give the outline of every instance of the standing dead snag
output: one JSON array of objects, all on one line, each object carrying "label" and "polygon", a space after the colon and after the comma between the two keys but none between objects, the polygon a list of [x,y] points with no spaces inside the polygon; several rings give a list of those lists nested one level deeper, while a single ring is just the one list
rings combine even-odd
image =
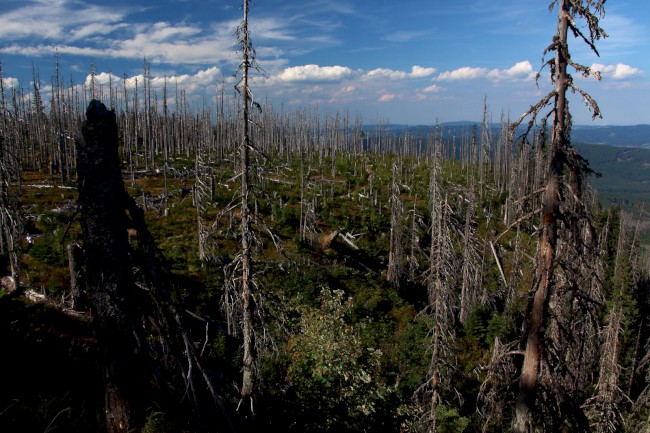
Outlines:
[{"label": "standing dead snag", "polygon": [[243,0],[243,20],[236,30],[242,58],[238,72],[241,72],[241,77],[234,89],[242,96],[241,111],[241,121],[239,149],[240,203],[240,249],[234,260],[225,270],[225,288],[222,300],[222,307],[228,320],[230,330],[236,333],[241,332],[243,350],[242,369],[242,380],[240,390],[241,399],[237,412],[243,412],[253,420],[255,416],[253,403],[254,381],[258,353],[257,348],[261,341],[256,338],[255,323],[260,317],[260,307],[256,296],[257,284],[253,270],[254,251],[259,242],[253,227],[253,223],[259,223],[252,183],[253,178],[252,173],[251,152],[256,150],[252,137],[251,124],[253,120],[251,110],[253,106],[260,108],[253,100],[249,83],[250,70],[258,70],[248,25],[248,17],[250,0]]},{"label": "standing dead snag", "polygon": [[251,62],[252,49],[248,27],[248,12],[249,4],[248,0],[243,0],[244,16],[240,32],[242,49],[242,67],[243,71],[242,82],[243,107],[242,116],[242,134],[240,167],[242,204],[241,215],[241,288],[243,315],[242,323],[243,343],[243,372],[241,392],[242,398],[251,397],[253,390],[253,371],[254,356],[253,326],[254,302],[252,298],[251,269],[252,265],[251,236],[251,227],[249,201],[250,188],[249,183],[249,149],[251,145],[249,130],[249,109],[251,101],[249,86],[249,70]]},{"label": "standing dead snag", "polygon": [[400,196],[400,192],[398,180],[398,163],[394,160],[392,168],[392,182],[390,191],[391,195],[389,199],[390,205],[390,233],[389,256],[389,260],[386,278],[391,283],[397,285],[403,277],[403,255],[404,255],[402,234],[403,232],[403,202]]},{"label": "standing dead snag", "polygon": [[[20,244],[19,240],[22,233],[21,219],[18,211],[17,194],[13,194],[10,187],[11,181],[19,175],[19,166],[17,155],[17,129],[10,130],[11,117],[5,100],[2,64],[0,61],[0,252],[8,254],[11,274],[10,279],[12,286],[17,288],[19,284],[20,264]],[[14,120],[18,114],[14,113]]]},{"label": "standing dead snag", "polygon": [[[584,40],[597,55],[594,43],[606,35],[597,22],[604,13],[604,0],[552,0],[550,9],[557,5],[559,10],[557,33],[545,53],[554,52],[556,56],[544,63],[549,67],[553,89],[514,124],[515,129],[526,117],[530,117],[528,133],[532,128],[540,112],[550,104],[554,108],[543,117],[542,125],[552,116],[552,131],[549,166],[541,213],[542,218],[536,260],[536,275],[529,309],[524,356],[512,429],[518,433],[544,430],[543,412],[550,413],[549,422],[554,423],[559,418],[573,417],[570,421],[579,429],[588,429],[584,417],[566,395],[580,387],[581,370],[588,368],[587,359],[580,359],[584,353],[562,353],[562,349],[577,352],[590,347],[585,327],[592,325],[593,313],[583,300],[598,294],[591,293],[593,285],[587,281],[594,276],[589,270],[592,266],[595,254],[593,246],[594,237],[588,211],[582,198],[584,178],[591,172],[586,161],[570,146],[570,132],[572,123],[567,96],[568,91],[580,93],[595,117],[601,114],[595,101],[575,84],[568,70],[569,65],[586,77],[592,74],[591,68],[572,62],[569,52],[567,36],[570,29],[575,37]],[[589,36],[585,35],[575,22],[575,17],[586,20]],[[581,337],[585,338],[579,348],[569,347],[571,341],[579,342]],[[572,314],[582,314],[567,323]],[[563,376],[570,376],[574,379],[565,382]],[[578,298],[578,292],[585,292]]]},{"label": "standing dead snag", "polygon": [[[195,414],[202,418],[202,396],[207,392],[221,412],[226,431],[235,431],[224,403],[213,384],[207,371],[202,365],[197,349],[183,323],[181,314],[171,296],[170,278],[164,265],[164,260],[145,224],[143,212],[126,192],[121,175],[117,147],[117,128],[114,112],[107,110],[100,102],[92,100],[87,111],[87,120],[82,129],[83,136],[77,140],[77,164],[79,187],[79,205],[84,236],[85,273],[104,373],[106,422],[108,433],[137,431],[142,427],[146,409],[151,397],[152,380],[162,374],[175,385],[176,389],[185,390],[181,400],[189,401]],[[133,255],[127,237],[127,225],[137,230],[139,250]],[[200,377],[203,387],[196,384],[196,377]],[[146,339],[149,334],[155,334],[156,338]],[[162,393],[160,387],[156,387],[156,394]]]},{"label": "standing dead snag", "polygon": [[121,175],[118,152],[118,134],[115,114],[98,101],[92,100],[86,112],[87,119],[82,126],[82,134],[77,141],[77,167],[79,187],[79,203],[83,233],[87,280],[105,382],[105,409],[107,432],[112,433],[128,432],[141,426],[144,420],[144,391],[146,387],[146,363],[143,345],[145,340],[142,327],[137,325],[141,317],[138,310],[138,302],[134,302],[134,282],[129,254],[129,245],[127,237],[127,219],[123,205],[126,193]]}]

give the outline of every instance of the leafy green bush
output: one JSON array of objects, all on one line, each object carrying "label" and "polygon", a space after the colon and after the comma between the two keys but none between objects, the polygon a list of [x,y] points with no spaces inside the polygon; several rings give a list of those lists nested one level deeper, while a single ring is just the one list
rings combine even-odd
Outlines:
[{"label": "leafy green bush", "polygon": [[350,324],[345,320],[352,310],[352,300],[344,300],[342,291],[332,291],[324,288],[321,293],[321,305],[317,308],[302,306],[300,321],[300,333],[291,338],[288,345],[288,351],[290,362],[286,378],[300,403],[300,410],[311,417],[310,425],[316,430],[329,431],[342,429],[350,429],[368,422],[382,400],[393,391],[378,374],[381,364],[381,351],[363,345],[358,326]]}]

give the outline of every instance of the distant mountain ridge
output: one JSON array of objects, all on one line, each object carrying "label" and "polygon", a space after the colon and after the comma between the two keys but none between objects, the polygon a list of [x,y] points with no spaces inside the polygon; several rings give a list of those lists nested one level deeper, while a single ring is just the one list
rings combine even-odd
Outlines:
[{"label": "distant mountain ridge", "polygon": [[[650,124],[617,126],[613,125],[598,126],[588,125],[574,125],[572,129],[572,141],[581,143],[605,145],[619,147],[637,147],[650,149]],[[481,122],[457,121],[455,122],[441,123],[437,126],[442,128],[444,139],[458,138],[472,134],[474,126],[479,137],[481,132]],[[370,131],[379,127],[393,135],[402,135],[408,130],[410,135],[427,135],[435,125],[419,125],[388,124],[384,125],[366,125],[364,129]],[[492,123],[493,137],[498,133],[500,125]],[[523,132],[523,126],[519,129]]]},{"label": "distant mountain ridge", "polygon": [[637,147],[650,148],[650,125],[646,124],[639,125],[619,126],[601,126],[579,125],[574,125],[572,131],[572,140],[589,144],[601,144],[619,147]]}]

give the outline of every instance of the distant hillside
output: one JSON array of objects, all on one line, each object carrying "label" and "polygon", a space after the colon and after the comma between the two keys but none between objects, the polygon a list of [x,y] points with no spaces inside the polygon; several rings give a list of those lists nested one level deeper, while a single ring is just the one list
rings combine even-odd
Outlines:
[{"label": "distant hillside", "polygon": [[[592,178],[591,183],[599,193],[601,202],[605,207],[616,203],[629,210],[637,210],[646,203],[650,207],[650,125],[616,126],[595,126],[575,125],[572,132],[572,143],[589,162],[593,170],[603,175],[598,178]],[[440,124],[444,139],[460,138],[476,133],[480,140],[481,130],[481,123],[465,121]],[[407,130],[410,137],[427,136],[434,126],[421,125],[411,126],[394,124],[380,126],[385,131],[394,135],[404,135]],[[498,137],[499,125],[493,123],[493,137]],[[365,126],[366,131],[374,130],[377,126]]]},{"label": "distant hillside", "polygon": [[573,141],[595,144],[603,144],[612,146],[635,147],[641,147],[650,148],[650,125],[642,124],[643,125],[619,126],[589,126],[577,125],[573,127],[572,134]]},{"label": "distant hillside", "polygon": [[[605,145],[620,147],[635,147],[650,148],[650,125],[646,124],[639,125],[615,126],[573,125],[572,140],[576,142]],[[444,123],[440,125],[445,139],[457,138],[471,134],[474,127],[480,136],[481,124],[477,122],[465,121]],[[390,124],[381,126],[388,132],[397,135],[402,135],[407,129],[410,135],[426,134],[432,129],[434,125],[418,125],[412,126],[396,124]],[[493,135],[499,132],[499,124],[492,124]],[[374,125],[367,125],[367,131],[378,127]]]},{"label": "distant hillside", "polygon": [[587,144],[574,142],[574,147],[589,161],[591,168],[603,175],[599,178],[592,178],[591,183],[598,192],[603,205],[618,204],[626,208],[631,207],[638,208],[645,204],[650,205],[650,149]]}]

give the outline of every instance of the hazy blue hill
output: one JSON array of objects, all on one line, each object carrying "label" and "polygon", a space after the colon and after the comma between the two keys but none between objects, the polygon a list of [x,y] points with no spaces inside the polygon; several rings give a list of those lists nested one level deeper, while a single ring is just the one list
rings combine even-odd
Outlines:
[{"label": "hazy blue hill", "polygon": [[[623,147],[639,147],[650,148],[650,125],[646,124],[639,125],[611,126],[574,125],[572,131],[572,140],[576,142]],[[474,126],[480,137],[481,126],[480,122],[464,121],[441,123],[437,126],[442,128],[444,139],[458,138],[472,133]],[[380,126],[386,131],[395,135],[402,135],[408,130],[410,136],[427,135],[435,125],[416,125],[388,124]],[[499,124],[492,123],[493,136],[497,136],[499,129]],[[376,129],[377,125],[368,125],[364,128],[368,131]],[[524,131],[524,127],[520,127],[520,132]]]},{"label": "hazy blue hill", "polygon": [[643,125],[620,126],[587,126],[577,125],[573,127],[572,134],[572,139],[575,141],[593,144],[604,144],[614,146],[641,147],[650,148],[650,125],[642,124]]},{"label": "hazy blue hill", "polygon": [[[592,178],[591,183],[598,191],[603,206],[618,204],[630,210],[634,208],[638,209],[644,204],[650,204],[650,124],[626,126],[606,126],[574,125],[572,132],[572,143],[589,162],[593,170],[603,175],[598,178]],[[426,137],[436,125],[411,125],[389,124],[380,126],[370,125],[365,126],[366,131],[373,131],[380,128],[392,135],[401,136],[408,132],[409,137]],[[442,128],[444,139],[458,138],[476,133],[479,140],[481,135],[481,124],[477,122],[461,121],[440,124],[436,127]],[[492,124],[492,137],[498,137],[499,124]],[[525,130],[520,128],[521,133]]]}]

